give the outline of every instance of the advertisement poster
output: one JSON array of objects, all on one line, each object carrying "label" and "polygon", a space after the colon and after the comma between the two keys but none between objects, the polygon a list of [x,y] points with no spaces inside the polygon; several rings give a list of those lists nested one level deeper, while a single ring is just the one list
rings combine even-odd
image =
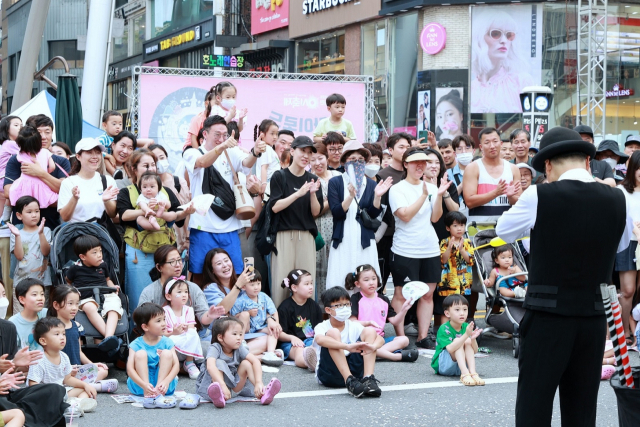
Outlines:
[{"label": "advertisement poster", "polygon": [[518,5],[505,5],[477,6],[472,8],[472,20],[470,106],[470,113],[521,113],[519,94],[523,87],[542,84],[542,8],[540,4],[520,4]]},{"label": "advertisement poster", "polygon": [[139,136],[153,139],[170,152],[169,161],[174,169],[182,157],[182,148],[186,140],[191,119],[204,110],[203,100],[208,90],[221,80],[230,81],[237,89],[236,104],[238,108],[247,108],[248,112],[239,141],[241,146],[250,148],[254,146],[253,135],[254,126],[264,119],[272,119],[283,129],[292,130],[296,136],[301,135],[312,136],[314,130],[320,120],[329,116],[325,100],[331,93],[341,93],[348,101],[345,118],[351,121],[357,137],[365,140],[365,83],[328,82],[324,81],[299,81],[268,79],[258,79],[194,77],[148,74],[142,74],[140,78],[140,91]]},{"label": "advertisement poster", "polygon": [[258,34],[280,28],[285,27],[289,25],[289,0],[252,0],[251,21],[251,29],[252,35]]},{"label": "advertisement poster", "polygon": [[453,140],[455,137],[463,134],[466,121],[464,114],[463,102],[464,96],[464,88],[460,87],[437,87],[435,90],[436,94],[435,109],[435,130],[436,140],[447,139]]},{"label": "advertisement poster", "polygon": [[418,104],[418,118],[417,125],[418,131],[423,131],[430,130],[430,90],[425,90],[423,91],[418,91],[418,98],[417,96]]}]

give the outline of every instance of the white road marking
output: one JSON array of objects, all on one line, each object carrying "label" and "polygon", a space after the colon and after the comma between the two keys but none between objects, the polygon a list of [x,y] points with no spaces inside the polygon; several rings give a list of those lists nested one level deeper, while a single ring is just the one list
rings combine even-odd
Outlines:
[{"label": "white road marking", "polygon": [[[464,385],[457,381],[443,381],[441,382],[435,382],[412,384],[408,384],[385,386],[380,387],[382,391],[398,391],[424,389],[455,387],[464,387]],[[274,398],[295,398],[308,397],[325,396],[346,394],[348,393],[346,389],[327,389],[323,390],[278,393]],[[489,378],[485,379],[486,385],[498,384],[517,383],[519,377],[505,377],[503,378]]]}]

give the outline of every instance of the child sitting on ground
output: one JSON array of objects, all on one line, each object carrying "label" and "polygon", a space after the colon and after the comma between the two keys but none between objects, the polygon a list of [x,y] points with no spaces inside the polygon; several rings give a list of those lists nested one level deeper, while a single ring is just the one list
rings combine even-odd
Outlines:
[{"label": "child sitting on ground", "polygon": [[374,376],[374,372],[377,350],[384,345],[384,339],[378,335],[374,328],[362,326],[359,322],[349,320],[352,314],[349,294],[344,288],[337,286],[326,290],[321,296],[325,311],[331,318],[316,325],[313,347],[316,351],[318,362],[316,370],[316,377],[319,383],[328,387],[346,387],[349,393],[358,399],[362,395],[377,397],[381,396],[381,389],[377,386],[378,381]]},{"label": "child sitting on ground", "polygon": [[475,354],[478,350],[476,339],[483,329],[475,329],[474,322],[466,323],[468,312],[469,303],[463,295],[454,294],[446,297],[443,302],[444,314],[449,320],[438,329],[436,349],[431,364],[436,373],[440,375],[451,376],[460,375],[460,381],[466,386],[484,385],[485,383],[476,372],[475,361]]},{"label": "child sitting on ground", "polygon": [[473,279],[472,268],[474,261],[473,255],[474,249],[469,239],[464,239],[465,227],[467,222],[467,218],[464,214],[458,211],[447,212],[444,218],[446,229],[450,234],[450,237],[441,241],[440,246],[442,270],[441,281],[438,285],[438,295],[442,297],[455,294],[471,296],[471,287]]},{"label": "child sitting on ground", "polygon": [[272,378],[266,388],[262,381],[262,370],[259,359],[252,354],[247,346],[243,344],[243,339],[245,327],[244,323],[233,317],[223,317],[214,322],[212,330],[212,340],[206,358],[205,366],[196,382],[196,389],[199,396],[206,400],[210,401],[218,408],[224,408],[227,400],[237,396],[254,397],[259,398],[262,405],[269,405],[281,388],[281,382],[276,378]]},{"label": "child sitting on ground", "polygon": [[245,338],[252,354],[261,355],[261,360],[265,365],[278,367],[282,365],[284,360],[284,352],[277,348],[279,323],[277,310],[271,298],[261,291],[261,276],[259,270],[254,270],[251,280],[240,294],[231,310],[230,314],[237,317],[245,326],[245,333],[252,334],[267,334],[254,337],[249,336]]},{"label": "child sitting on ground", "polygon": [[171,278],[164,284],[165,294],[165,304],[163,308],[165,313],[166,330],[164,335],[168,337],[173,341],[175,350],[185,356],[184,369],[188,374],[191,379],[197,379],[200,372],[193,359],[203,359],[202,348],[201,342],[196,327],[194,311],[192,307],[188,305],[190,301],[189,288],[184,276]]},{"label": "child sitting on ground", "polygon": [[18,338],[18,348],[22,348],[27,347],[31,350],[43,350],[38,341],[34,339],[33,332],[34,327],[37,321],[45,317],[48,309],[44,308],[45,302],[44,285],[41,281],[31,278],[27,278],[18,283],[14,291],[19,303],[23,308],[21,312],[9,318],[9,319],[16,327]]},{"label": "child sitting on ground", "polygon": [[84,329],[82,325],[74,320],[77,313],[80,299],[80,293],[76,288],[64,285],[60,285],[53,288],[51,293],[47,316],[56,317],[64,324],[66,339],[66,343],[62,351],[69,359],[70,363],[74,366],[95,364],[97,371],[96,378],[90,381],[98,392],[113,393],[117,391],[119,382],[115,379],[106,379],[108,375],[108,367],[103,363],[93,363],[82,351],[82,338],[84,335]]},{"label": "child sitting on ground", "polygon": [[[348,273],[345,280],[345,287],[348,291],[358,288],[359,292],[355,293],[350,297],[352,314],[350,320],[375,329],[378,335],[384,338],[384,345],[377,350],[377,357],[393,361],[414,362],[418,359],[419,354],[417,349],[404,350],[409,344],[409,340],[404,334],[404,320],[407,312],[414,303],[411,299],[406,300],[402,307],[400,313],[396,314],[389,300],[381,291],[380,280],[373,266],[366,264],[357,267],[355,273]],[[397,337],[385,337],[384,326],[387,321],[395,327]]]},{"label": "child sitting on ground", "polygon": [[[85,235],[77,238],[74,242],[73,248],[75,253],[80,259],[77,264],[70,267],[67,273],[67,282],[80,290],[81,298],[78,308],[84,312],[91,323],[104,338],[97,347],[102,351],[107,353],[110,358],[117,353],[122,344],[122,340],[114,336],[118,321],[122,317],[123,311],[121,300],[118,295],[119,289],[111,280],[106,265],[103,261],[102,248],[99,240],[95,236]],[[108,287],[116,289],[115,292],[104,294],[103,312],[98,313],[99,303],[95,299],[93,293],[93,287]],[[106,322],[102,319],[106,317]]]},{"label": "child sitting on ground", "polygon": [[148,171],[143,173],[139,180],[140,193],[137,199],[137,208],[144,212],[144,216],[139,216],[136,220],[140,231],[145,230],[153,231],[158,230],[168,222],[172,222],[176,220],[177,212],[169,212],[168,209],[172,206],[165,192],[160,191],[163,189],[161,178],[154,172]]},{"label": "child sitting on ground", "polygon": [[[486,287],[493,287],[502,277],[523,272],[518,266],[513,264],[513,253],[510,245],[503,245],[493,249],[492,254],[492,258],[494,265],[489,278],[484,281]],[[500,282],[499,287],[499,291],[502,296],[520,298],[524,298],[526,294],[526,281],[527,279],[525,275],[514,276]]]},{"label": "child sitting on ground", "polygon": [[[44,348],[44,355],[36,365],[31,366],[27,377],[29,386],[36,384],[59,384],[67,387],[67,397],[72,398],[77,398],[77,406],[84,412],[93,412],[97,406],[96,395],[96,390],[91,384],[83,382],[72,375],[72,367],[68,357],[62,350],[66,346],[65,326],[58,318],[48,316],[37,321],[34,330],[34,339]],[[69,403],[73,404],[74,400],[69,399]]]},{"label": "child sitting on ground", "polygon": [[176,401],[174,397],[166,398],[164,396],[173,396],[178,382],[179,362],[172,341],[164,335],[166,329],[165,312],[159,305],[152,303],[144,303],[133,311],[133,318],[138,332],[143,334],[132,342],[129,347],[129,356],[127,362],[127,373],[129,377],[127,383],[130,393],[139,396],[144,396],[143,408],[168,408],[176,406]]},{"label": "child sitting on ground", "polygon": [[322,321],[322,311],[318,303],[312,299],[314,292],[314,283],[311,275],[307,270],[297,269],[291,271],[280,286],[290,289],[292,295],[282,302],[278,308],[278,313],[282,331],[279,335],[278,339],[285,358],[295,361],[296,366],[309,369],[312,373],[316,370],[317,358],[316,351],[312,348],[315,326]]}]

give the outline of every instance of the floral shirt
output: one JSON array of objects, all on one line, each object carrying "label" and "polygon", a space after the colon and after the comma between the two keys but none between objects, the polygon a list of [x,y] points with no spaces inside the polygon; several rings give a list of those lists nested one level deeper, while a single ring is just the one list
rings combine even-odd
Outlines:
[{"label": "floral shirt", "polygon": [[[456,247],[452,248],[448,263],[442,263],[442,268],[441,281],[438,285],[438,292],[440,296],[446,296],[456,294],[470,295],[470,289],[473,281],[472,268],[474,261],[473,257],[474,249],[469,239],[464,239],[463,245],[469,256],[469,263],[467,263],[459,251]],[[441,260],[449,245],[450,237],[442,240],[440,244]]]}]

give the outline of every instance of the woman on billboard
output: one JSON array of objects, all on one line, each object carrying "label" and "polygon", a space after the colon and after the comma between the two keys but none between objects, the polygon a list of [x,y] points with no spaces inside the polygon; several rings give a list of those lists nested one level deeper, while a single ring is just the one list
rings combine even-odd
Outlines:
[{"label": "woman on billboard", "polygon": [[471,113],[512,113],[521,112],[519,95],[522,88],[536,84],[532,76],[524,70],[528,69],[530,62],[525,55],[527,46],[517,44],[518,37],[526,37],[523,25],[518,25],[509,13],[492,8],[474,14],[473,18],[471,98]]},{"label": "woman on billboard", "polygon": [[463,134],[463,101],[461,95],[460,90],[456,89],[452,89],[437,101],[436,110],[436,140],[447,139],[453,140],[456,137]]}]

